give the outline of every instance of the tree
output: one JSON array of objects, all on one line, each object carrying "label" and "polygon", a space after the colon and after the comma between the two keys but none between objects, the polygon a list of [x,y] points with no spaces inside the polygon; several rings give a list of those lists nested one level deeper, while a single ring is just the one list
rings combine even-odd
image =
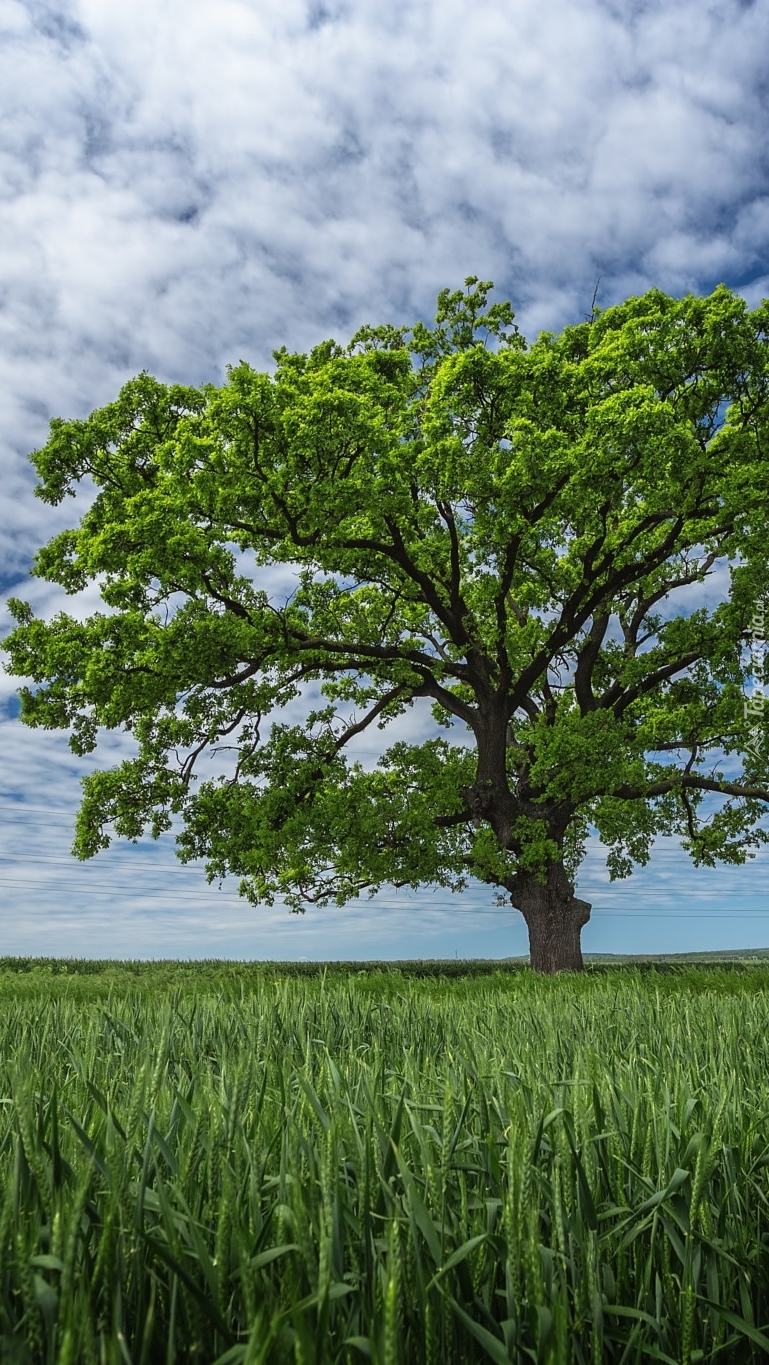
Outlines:
[{"label": "tree", "polygon": [[[272,376],[239,363],[222,387],[167,386],[143,372],[85,421],[53,420],[47,445],[33,455],[42,499],[56,505],[87,477],[97,493],[79,523],[38,551],[33,572],[75,593],[96,582],[106,608],[83,621],[62,613],[47,623],[13,600],[16,627],[7,640],[11,670],[37,684],[22,690],[22,718],[32,726],[69,728],[75,753],[93,751],[100,727],[123,727],[136,739],[136,758],[86,777],[73,851],[85,859],[108,845],[110,832],[133,839],[180,824],[179,856],[206,858],[209,880],[235,873],[251,901],[340,902],[388,883],[463,888],[471,877],[497,887],[526,918],[532,966],[546,972],[582,966],[580,934],[592,907],[573,893],[588,830],[597,828],[614,878],[647,861],[655,835],[677,834],[696,864],[741,863],[768,837],[760,822],[769,801],[769,744],[745,702],[746,642],[768,586],[769,492],[767,304],[752,312],[726,288],[676,301],[656,289],[527,346],[507,304],[488,304],[489,285],[470,277],[461,291],[440,293],[435,328],[363,327],[345,350],[330,340],[305,355],[278,351]],[[372,767],[355,759],[355,742],[370,726],[384,729],[422,698],[446,736],[392,744]],[[230,750],[224,774],[198,773],[205,753]],[[715,605],[704,605],[702,585],[718,571]]]}]

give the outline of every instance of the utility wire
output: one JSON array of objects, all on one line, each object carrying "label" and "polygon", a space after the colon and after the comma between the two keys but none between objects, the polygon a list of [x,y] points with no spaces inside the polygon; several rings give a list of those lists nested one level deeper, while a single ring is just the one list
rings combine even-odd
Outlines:
[{"label": "utility wire", "polygon": [[[725,910],[706,908],[695,910],[633,910],[594,908],[589,921],[608,920],[617,923],[632,918],[648,919],[653,918],[673,919],[690,918],[699,920],[721,918],[729,920],[748,918],[769,918],[769,908],[762,910],[743,909]],[[212,897],[203,893],[156,891],[151,889],[123,890],[116,888],[61,887],[58,883],[55,891],[70,893],[75,900],[84,895],[97,895],[109,900],[115,897],[162,904],[175,904],[182,900],[213,905]],[[437,908],[421,902],[377,899],[373,902],[363,901],[362,908],[373,910],[408,910],[410,914],[435,913],[450,915],[454,912],[461,912],[461,907],[442,906]],[[0,886],[6,886],[30,892],[45,892],[48,888],[45,883],[13,882],[0,878]],[[508,913],[506,907],[477,906],[468,912],[476,916]],[[233,900],[217,900],[216,905],[234,909],[241,906],[245,908],[246,903],[232,892]],[[358,905],[355,901],[349,901],[345,907],[331,906],[323,907],[324,913],[331,913]],[[63,915],[70,914],[77,906],[55,912]],[[280,905],[271,908],[286,909]],[[250,907],[256,912],[258,907]]]},{"label": "utility wire", "polygon": [[[175,901],[182,899],[210,903],[211,897],[201,893],[185,891],[173,892],[166,890],[155,890],[151,887],[126,890],[116,887],[83,887],[74,885],[64,886],[57,882],[53,885],[57,894],[69,894],[76,898],[85,895],[96,895],[108,898],[115,896],[144,900],[150,899],[154,902],[160,900]],[[14,881],[0,877],[0,885],[32,892],[45,892],[51,890],[52,884],[27,881]],[[229,894],[233,899],[233,904],[244,904],[242,898],[237,897],[237,893],[232,890]]]},{"label": "utility wire", "polygon": [[[0,851],[0,866],[6,862],[16,862],[36,866],[41,863],[67,867],[74,871],[76,864],[84,867],[87,861],[96,867],[94,860],[79,860],[72,856],[61,856],[31,852],[27,854],[7,853]],[[149,871],[156,873],[178,871],[183,867],[200,868],[202,864],[183,864],[179,862],[168,864],[160,862],[142,862],[132,859],[130,850],[122,848],[119,852],[120,860],[112,859],[112,870]],[[103,872],[108,865],[103,860],[103,855],[111,851],[103,850],[99,856],[98,865]]]}]

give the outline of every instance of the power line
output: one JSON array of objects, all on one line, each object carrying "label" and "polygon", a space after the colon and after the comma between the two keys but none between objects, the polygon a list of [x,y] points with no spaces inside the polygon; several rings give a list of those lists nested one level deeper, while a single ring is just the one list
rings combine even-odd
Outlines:
[{"label": "power line", "polygon": [[[245,899],[238,896],[235,889],[221,892],[217,886],[215,892],[174,891],[168,887],[158,890],[142,886],[128,890],[106,884],[95,886],[82,886],[75,883],[64,884],[60,881],[51,879],[47,881],[17,880],[0,876],[0,885],[31,891],[45,892],[53,886],[57,893],[68,893],[76,897],[82,895],[124,896],[139,899],[168,900],[191,899],[209,903],[213,894],[233,896],[234,904],[247,905]],[[366,896],[357,899],[351,897],[345,906],[360,908],[400,908],[414,911],[415,901],[377,898],[370,901]],[[430,906],[418,901],[417,907],[444,913],[448,907]],[[329,905],[323,908],[331,913],[346,907]],[[487,913],[491,907],[480,907],[480,913]],[[313,906],[309,903],[307,909],[312,910]],[[276,896],[277,905],[281,904]]]},{"label": "power line", "polygon": [[[746,909],[722,910],[706,908],[698,910],[631,910],[593,909],[590,922],[610,920],[616,924],[629,919],[642,919],[661,918],[667,920],[690,919],[769,919],[769,910],[752,910]],[[215,907],[212,897],[203,893],[156,891],[150,889],[139,891],[125,891],[118,889],[67,887],[56,886],[57,892],[71,892],[74,899],[87,895],[96,895],[108,900],[115,898],[131,899],[156,904],[174,904],[180,901],[191,901]],[[412,901],[377,900],[371,903],[350,901],[342,907],[328,905],[322,908],[324,914],[333,915],[335,911],[354,908],[358,910],[379,910],[436,913],[450,917],[456,913],[468,913],[475,917],[492,914],[496,915],[509,914],[508,908],[480,906],[464,912],[458,907],[435,907]],[[46,884],[13,882],[0,878],[0,885],[31,892],[46,892]],[[247,902],[230,892],[232,899],[218,900],[218,906],[233,909],[247,906]],[[57,914],[71,914],[73,907],[60,909]],[[286,911],[286,907],[279,904],[275,908]],[[252,910],[257,915],[259,907],[253,905]],[[308,911],[317,908],[310,905]]]},{"label": "power line", "polygon": [[[203,867],[204,859],[194,859],[187,863],[175,859],[171,862],[161,861],[171,853],[170,842],[157,842],[158,851],[157,860],[149,861],[140,861],[137,853],[132,852],[132,846],[140,850],[140,845],[131,846],[128,841],[117,839],[108,848],[99,850],[92,858],[80,860],[67,851],[60,853],[39,853],[34,849],[18,852],[3,851],[0,844],[0,862],[17,862],[34,864],[47,863],[74,868],[76,864],[105,867],[110,864],[117,870],[123,868],[133,871],[142,869],[158,872],[177,870],[183,867],[198,868]],[[650,862],[658,861],[659,855],[683,855],[683,850],[661,848]],[[760,868],[763,874],[762,864],[757,861],[747,866],[754,873]],[[639,867],[635,875],[642,875],[647,869]],[[732,864],[724,864],[720,870],[725,871]],[[581,878],[580,885],[585,886]]]},{"label": "power line", "polygon": [[[25,819],[11,820],[4,816],[0,817],[0,840],[2,839],[2,826],[12,823],[35,829],[42,833],[52,829],[72,831],[75,812],[72,812],[73,820],[57,822],[53,821],[40,822],[36,825]],[[649,863],[658,862],[662,858],[671,858],[682,859],[688,856],[679,844],[661,844],[653,848]],[[129,856],[128,845],[125,836],[115,835],[109,850],[100,850],[100,855],[114,850],[125,851],[125,856]],[[758,849],[756,857],[744,865],[754,870],[769,861],[769,855]],[[169,847],[168,840],[163,836],[175,833],[172,829],[163,833],[158,841],[152,840],[160,847]],[[597,851],[586,854],[588,859],[598,858],[602,861],[601,853]],[[38,854],[30,852],[29,857],[38,860]],[[0,857],[18,857],[22,855],[5,855],[0,852]],[[144,841],[148,843],[152,836],[144,836]],[[638,871],[642,871],[645,865],[638,864]],[[724,869],[732,864],[721,865]]]},{"label": "power line", "polygon": [[[138,861],[127,847],[100,851],[92,858],[81,860],[72,855],[8,853],[0,850],[0,871],[5,863],[17,863],[35,869],[42,863],[52,868],[65,867],[73,873],[81,869],[84,877],[105,876],[118,876],[124,873],[144,872],[165,877],[198,877],[204,870],[204,859],[186,863],[176,860],[170,862],[156,861]],[[637,881],[632,893],[655,899],[681,894],[675,887],[658,886],[645,888],[639,892]],[[611,886],[604,883],[592,886],[581,879],[577,889],[589,896],[613,894]],[[768,888],[762,888],[753,893],[764,896]],[[242,876],[248,873],[229,872],[227,876]],[[739,892],[744,896],[745,890]]]},{"label": "power line", "polygon": [[[101,869],[105,867],[104,855],[111,855],[113,859],[112,866],[114,870],[147,871],[158,873],[174,871],[178,873],[180,868],[190,866],[194,869],[196,864],[183,864],[179,862],[168,864],[156,862],[142,862],[132,859],[130,850],[123,848],[112,854],[112,850],[102,850],[98,856]],[[82,865],[93,860],[78,860],[74,855],[64,856],[31,852],[26,854],[7,853],[0,851],[0,865],[6,862],[17,862],[36,866],[41,863],[68,867],[73,870],[78,862]],[[119,857],[120,861],[115,861]]]},{"label": "power line", "polygon": [[[122,890],[121,888],[80,886],[72,884],[68,886],[57,882],[13,881],[0,877],[0,885],[30,892],[44,892],[54,886],[57,894],[70,894],[75,898],[85,895],[97,895],[107,898],[118,896],[142,900],[150,898],[154,901],[188,899],[209,903],[211,898],[203,893],[185,891],[174,892],[167,890],[156,890],[152,888],[138,888],[134,890]],[[244,903],[242,898],[237,897],[235,890],[225,893],[237,899],[236,903]]]}]

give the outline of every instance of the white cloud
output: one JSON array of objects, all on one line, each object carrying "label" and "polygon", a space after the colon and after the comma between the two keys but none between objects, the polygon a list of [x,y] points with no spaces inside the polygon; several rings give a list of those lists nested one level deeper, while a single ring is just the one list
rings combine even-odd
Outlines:
[{"label": "white cloud", "polygon": [[[17,586],[37,546],[74,517],[73,505],[51,510],[34,499],[26,452],[44,440],[49,415],[81,415],[113,397],[121,381],[141,368],[192,382],[220,378],[228,360],[268,364],[272,346],[305,347],[330,333],[343,340],[361,322],[429,316],[436,291],[472,273],[497,280],[529,335],[585,316],[600,273],[602,304],[655,284],[676,293],[731,281],[754,303],[768,290],[769,200],[766,153],[769,4],[680,0],[617,4],[592,0],[489,0],[481,5],[445,0],[308,4],[300,0],[139,0],[127,7],[96,0],[0,0],[0,381],[4,397],[0,423],[0,578],[37,602],[54,602],[46,588]],[[29,802],[52,782],[70,809],[76,794],[75,766],[52,741],[4,722],[2,734],[14,786]]]}]

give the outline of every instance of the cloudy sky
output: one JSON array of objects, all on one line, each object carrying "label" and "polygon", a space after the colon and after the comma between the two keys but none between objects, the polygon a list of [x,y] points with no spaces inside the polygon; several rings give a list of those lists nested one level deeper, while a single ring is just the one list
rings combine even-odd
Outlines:
[{"label": "cloudy sky", "polygon": [[[728,282],[753,302],[769,293],[769,0],[462,0],[216,0],[135,0],[125,7],[103,0],[0,0],[0,586],[49,611],[56,601],[48,586],[27,579],[32,552],[76,514],[35,500],[27,452],[44,441],[50,416],[83,416],[143,367],[165,379],[221,381],[228,361],[267,365],[273,347],[304,348],[329,335],[343,341],[363,322],[429,320],[436,291],[472,273],[495,281],[529,336],[585,317],[598,279],[603,306],[655,284],[675,294]],[[463,899],[383,893],[375,903],[293,917],[280,908],[255,911],[175,863],[171,845],[118,848],[82,867],[67,857],[81,771],[62,736],[26,731],[15,720],[13,680],[0,681],[0,897],[3,908],[0,953],[295,958],[506,956],[527,949],[521,916],[492,906],[485,892]],[[590,951],[639,952],[769,944],[769,859],[717,872],[692,872],[686,858],[666,846],[643,873],[609,887],[598,848],[591,848],[579,889],[596,906],[583,943]],[[112,736],[97,758],[105,764],[125,750]]]}]

